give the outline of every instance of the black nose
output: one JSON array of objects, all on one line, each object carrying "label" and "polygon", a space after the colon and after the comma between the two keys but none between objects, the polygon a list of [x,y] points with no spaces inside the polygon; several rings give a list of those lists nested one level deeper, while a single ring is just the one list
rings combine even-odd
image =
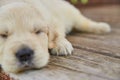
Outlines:
[{"label": "black nose", "polygon": [[23,48],[19,50],[18,51],[16,54],[16,56],[20,62],[24,62],[29,61],[32,59],[34,52],[33,50],[27,47],[25,48]]}]

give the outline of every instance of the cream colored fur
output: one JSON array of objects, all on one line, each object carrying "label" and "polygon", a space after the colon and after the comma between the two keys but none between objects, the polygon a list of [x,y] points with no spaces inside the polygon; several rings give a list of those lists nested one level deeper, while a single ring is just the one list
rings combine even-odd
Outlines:
[{"label": "cream colored fur", "polygon": [[[67,2],[63,0],[0,0],[0,63],[5,71],[8,72],[18,72],[24,69],[15,56],[15,54],[22,46],[26,45],[33,49],[35,52],[33,62],[32,68],[40,68],[44,66],[48,63],[49,59],[49,54],[48,49],[51,49],[51,53],[55,55],[67,55],[72,53],[73,49],[73,48],[70,42],[65,38],[66,34],[67,33],[68,33],[74,28],[81,31],[100,34],[101,33],[111,32],[110,31],[110,27],[107,23],[101,22],[96,22],[86,18],[77,9]],[[38,33],[37,35],[36,31],[40,31],[39,35]],[[5,38],[2,36],[4,35],[8,36]]]}]

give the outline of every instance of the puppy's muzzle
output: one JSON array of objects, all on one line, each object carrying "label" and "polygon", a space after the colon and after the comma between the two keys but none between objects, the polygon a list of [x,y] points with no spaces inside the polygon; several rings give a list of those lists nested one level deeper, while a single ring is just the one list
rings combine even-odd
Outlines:
[{"label": "puppy's muzzle", "polygon": [[17,51],[16,56],[18,60],[22,63],[26,62],[30,62],[31,61],[33,57],[34,51],[28,47],[25,47]]}]

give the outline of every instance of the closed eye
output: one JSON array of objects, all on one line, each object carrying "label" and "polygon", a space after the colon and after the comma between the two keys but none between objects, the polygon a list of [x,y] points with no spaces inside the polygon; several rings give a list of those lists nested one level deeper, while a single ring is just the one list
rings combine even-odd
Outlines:
[{"label": "closed eye", "polygon": [[37,34],[39,34],[43,31],[39,30],[38,30],[34,33]]},{"label": "closed eye", "polygon": [[6,34],[0,34],[0,38],[1,37],[5,39],[9,36]]}]

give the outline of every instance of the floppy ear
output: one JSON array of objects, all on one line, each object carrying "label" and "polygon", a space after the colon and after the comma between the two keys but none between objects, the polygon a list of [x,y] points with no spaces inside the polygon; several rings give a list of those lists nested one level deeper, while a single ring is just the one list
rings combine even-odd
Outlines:
[{"label": "floppy ear", "polygon": [[49,39],[48,44],[49,49],[55,48],[54,47],[56,42],[55,42],[58,36],[58,35],[55,29],[54,29],[50,27],[48,27],[48,41]]}]

